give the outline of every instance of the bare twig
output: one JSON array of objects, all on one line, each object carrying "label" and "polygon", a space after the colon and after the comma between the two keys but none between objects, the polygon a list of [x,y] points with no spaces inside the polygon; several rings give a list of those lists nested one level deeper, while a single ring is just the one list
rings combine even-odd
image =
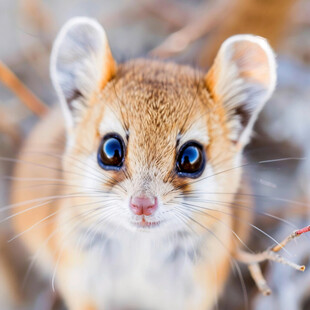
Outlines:
[{"label": "bare twig", "polygon": [[191,12],[180,6],[180,3],[176,3],[176,1],[159,0],[155,1],[149,0],[139,0],[140,5],[148,12],[162,20],[168,24],[173,28],[181,28],[185,26],[189,20],[191,16]]},{"label": "bare twig", "polygon": [[205,35],[209,32],[219,23],[220,23],[229,11],[229,7],[233,1],[222,0],[215,3],[211,8],[204,7],[201,14],[192,18],[188,24],[179,30],[173,33],[161,44],[150,52],[150,54],[157,57],[164,58],[172,56],[183,51],[193,42]]},{"label": "bare twig", "polygon": [[248,265],[248,268],[252,277],[254,280],[259,290],[263,295],[267,296],[271,294],[271,290],[268,285],[263,275],[260,266],[257,264],[259,263],[253,263]]},{"label": "bare twig", "polygon": [[132,6],[125,6],[113,13],[105,14],[97,17],[99,22],[103,24],[103,26],[108,28],[113,27],[118,27],[132,23],[136,23],[138,19],[139,20],[146,16],[146,12],[142,7]]},{"label": "bare twig", "polygon": [[54,20],[50,11],[48,7],[44,3],[43,1],[39,0],[20,0],[19,5],[20,3],[20,11],[22,15],[27,21],[29,23],[40,33],[45,35],[49,35],[53,33],[55,27]]},{"label": "bare twig", "polygon": [[292,240],[301,235],[310,231],[310,226],[308,226],[301,229],[297,230],[292,233],[286,238],[281,242],[273,247],[272,250],[273,252],[277,252],[281,250],[283,248]]},{"label": "bare twig", "polygon": [[301,271],[305,271],[305,266],[296,264],[276,253],[284,248],[290,241],[301,235],[310,231],[310,225],[301,229],[295,231],[288,236],[281,242],[274,246],[260,253],[254,254],[241,250],[236,253],[236,258],[241,262],[247,264],[250,271],[251,275],[257,286],[260,291],[265,295],[270,295],[271,291],[266,282],[264,278],[260,268],[259,263],[269,260],[287,265],[297,270]]},{"label": "bare twig", "polygon": [[33,33],[32,40],[34,43],[34,47],[29,48],[28,44],[23,44],[23,40],[26,40],[25,36],[20,36],[21,43],[21,47],[20,51],[23,57],[33,68],[39,76],[41,78],[46,79],[47,73],[48,72],[47,59],[49,57],[52,44],[52,37],[53,39],[57,28],[58,28],[52,13],[47,5],[41,0],[19,0],[19,13],[18,17],[23,28],[28,32]]},{"label": "bare twig", "polygon": [[12,141],[15,145],[19,145],[19,144],[21,140],[21,134],[18,128],[7,116],[7,114],[5,110],[1,107],[0,108],[0,113],[1,117],[0,126],[0,133],[2,133],[8,136]]},{"label": "bare twig", "polygon": [[259,263],[263,262],[267,260],[276,262],[284,264],[289,266],[295,269],[300,271],[304,271],[306,266],[302,265],[298,265],[288,260],[280,255],[276,253],[272,250],[267,250],[263,252],[255,254],[249,253],[245,251],[239,250],[237,254],[237,259],[241,262],[246,264]]},{"label": "bare twig", "polygon": [[36,96],[20,81],[17,77],[4,63],[0,61],[0,81],[14,93],[21,101],[23,103],[34,113],[38,116],[42,116],[47,113],[48,107]]}]

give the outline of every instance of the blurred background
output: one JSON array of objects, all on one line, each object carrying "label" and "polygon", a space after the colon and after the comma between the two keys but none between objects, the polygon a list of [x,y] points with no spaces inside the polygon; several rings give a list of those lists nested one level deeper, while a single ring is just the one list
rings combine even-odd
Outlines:
[{"label": "blurred background", "polygon": [[[278,85],[275,93],[259,117],[252,142],[245,151],[248,164],[245,170],[245,176],[253,185],[256,204],[255,226],[280,241],[295,229],[310,225],[310,18],[310,0],[112,0],[95,1],[91,0],[0,0],[0,207],[0,309],[15,309],[54,310],[64,309],[62,303],[52,291],[50,283],[43,283],[32,268],[28,274],[30,259],[21,250],[18,240],[8,243],[11,233],[8,213],[1,208],[8,204],[10,176],[14,159],[26,135],[45,112],[58,102],[49,77],[49,57],[52,44],[58,30],[71,16],[93,16],[105,27],[114,56],[118,62],[138,56],[146,57],[150,55],[208,69],[221,43],[229,36],[238,33],[248,33],[257,34],[267,38],[277,54],[278,68]],[[245,266],[240,265],[244,284],[234,272],[223,296],[219,302],[218,309],[247,309],[264,310],[269,309],[310,310],[310,267],[303,273],[276,263],[267,263],[262,266],[267,281],[273,292],[268,298],[259,293]],[[289,259],[299,264],[307,264],[310,259],[310,237],[301,237],[287,246]],[[255,251],[262,251],[274,243],[257,229],[252,229],[252,237],[248,246]]]}]

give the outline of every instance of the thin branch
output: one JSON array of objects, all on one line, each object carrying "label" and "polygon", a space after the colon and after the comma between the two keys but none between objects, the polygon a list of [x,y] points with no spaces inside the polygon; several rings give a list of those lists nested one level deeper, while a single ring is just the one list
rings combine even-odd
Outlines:
[{"label": "thin branch", "polygon": [[260,292],[265,296],[266,296],[270,295],[272,291],[271,290],[268,285],[263,275],[260,267],[257,263],[253,263],[248,265],[248,268],[252,277],[256,284]]},{"label": "thin branch", "polygon": [[277,252],[281,250],[283,248],[292,240],[301,235],[310,231],[310,225],[308,226],[303,228],[295,231],[292,233],[286,238],[281,242],[273,247],[272,250],[273,252]]},{"label": "thin branch", "polygon": [[0,109],[0,113],[1,117],[0,126],[0,132],[8,136],[12,141],[15,145],[19,145],[21,141],[21,133],[16,125],[12,122],[10,120],[7,115],[7,113],[1,106]]},{"label": "thin branch", "polygon": [[218,25],[223,19],[229,11],[229,8],[234,1],[221,0],[216,2],[212,7],[205,7],[201,10],[201,14],[192,18],[184,27],[177,31],[173,33],[162,43],[157,47],[150,51],[150,54],[157,57],[164,58],[170,57],[183,51],[192,43],[205,35]]},{"label": "thin branch", "polygon": [[147,15],[147,13],[143,8],[134,6],[125,6],[113,13],[106,14],[106,13],[101,16],[97,17],[99,22],[102,23],[103,26],[108,28],[113,27],[118,27],[130,24],[131,23],[136,23],[138,19],[139,20],[143,18]]},{"label": "thin branch", "polygon": [[267,250],[263,252],[255,254],[250,253],[242,250],[237,251],[237,259],[241,262],[246,264],[259,263],[263,262],[267,260],[276,262],[281,263],[285,265],[287,265],[295,269],[300,271],[304,271],[305,270],[305,266],[296,264],[288,260],[280,255],[276,253],[272,250]]},{"label": "thin branch", "polygon": [[301,229],[295,231],[288,236],[280,243],[260,253],[254,254],[241,250],[237,250],[236,256],[237,260],[248,265],[251,275],[257,286],[260,291],[265,295],[271,294],[271,291],[266,282],[264,278],[260,268],[259,263],[269,260],[287,265],[297,270],[301,271],[305,271],[305,266],[296,264],[281,256],[277,252],[284,248],[289,242],[305,233],[310,232],[310,225]]},{"label": "thin branch", "polygon": [[192,14],[186,9],[181,6],[180,3],[176,3],[176,1],[159,0],[155,1],[151,0],[137,0],[143,8],[145,10],[157,17],[168,24],[173,28],[181,28],[185,26],[189,20]]},{"label": "thin branch", "polygon": [[48,107],[35,95],[21,82],[18,78],[4,63],[0,61],[0,81],[16,95],[21,101],[24,104],[35,114],[40,117],[46,114],[48,110]]},{"label": "thin branch", "polygon": [[53,15],[50,10],[42,0],[21,0],[19,1],[21,17],[25,18],[29,24],[33,26],[35,30],[42,35],[43,34],[44,36],[53,34],[55,29],[55,19],[53,19]]}]

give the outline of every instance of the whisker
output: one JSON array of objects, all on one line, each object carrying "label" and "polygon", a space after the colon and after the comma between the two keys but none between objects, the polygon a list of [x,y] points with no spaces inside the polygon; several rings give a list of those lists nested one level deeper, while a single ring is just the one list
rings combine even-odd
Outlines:
[{"label": "whisker", "polygon": [[[93,231],[93,236],[91,240],[91,242],[86,242],[91,244],[93,243],[93,239],[95,236],[95,232],[94,228],[98,227],[106,218],[105,217],[108,217],[111,213],[113,214],[116,212],[114,206],[115,208],[115,200],[114,202],[109,204],[105,205],[104,209],[103,209],[99,212],[98,213],[99,217],[98,219],[99,221],[93,225],[96,227],[90,226],[88,227],[87,231],[83,234],[83,238],[85,238],[87,239],[89,234]],[[78,244],[80,244],[82,236],[79,239]],[[102,219],[102,216],[104,215],[106,216]],[[77,247],[80,248],[80,246]]]},{"label": "whisker", "polygon": [[[60,249],[60,252],[56,261],[56,262],[52,278],[52,288],[54,292],[55,290],[55,280],[58,266],[62,255],[66,244],[63,238],[63,243]],[[70,235],[72,232],[71,230],[71,232]],[[68,238],[68,233],[67,236]]]},{"label": "whisker", "polygon": [[[260,194],[240,193],[238,191],[237,195],[239,196],[254,197],[254,198],[270,200],[279,202],[283,202],[297,205],[305,207],[307,207],[309,204],[299,201],[288,199],[283,198],[275,196],[269,196]],[[234,195],[237,193],[229,192],[200,192],[202,196],[203,195],[205,194],[216,195]],[[195,193],[195,190],[193,190],[189,192],[191,192]],[[186,194],[183,196],[187,196]],[[179,194],[182,195],[182,193]]]},{"label": "whisker", "polygon": [[32,206],[24,210],[22,210],[13,214],[8,216],[0,221],[0,223],[2,223],[14,217],[32,210],[39,208],[39,207],[52,202],[59,199],[65,199],[75,197],[73,198],[94,197],[102,197],[102,193],[101,195],[92,195],[86,194],[88,195],[82,194],[84,195],[78,194],[79,195],[74,194],[70,194],[68,195],[48,196],[47,198],[45,197],[24,202],[13,204],[6,206],[0,210],[1,211],[17,207],[19,207],[32,202],[42,201],[43,200],[44,202],[39,204],[39,205]]},{"label": "whisker", "polygon": [[24,164],[31,165],[42,168],[50,170],[55,171],[62,173],[66,173],[76,175],[82,177],[87,177],[95,181],[98,181],[98,179],[95,179],[91,177],[88,175],[83,174],[79,174],[79,173],[62,169],[49,166],[32,162],[19,159],[16,159],[4,157],[0,157],[0,162],[1,160],[3,161],[15,163],[20,163]]},{"label": "whisker", "polygon": [[[202,207],[195,205],[190,204],[188,205],[201,210],[208,210],[218,212],[220,212],[226,215],[228,215],[234,218],[239,222],[245,223],[246,224],[250,226],[264,235],[278,245],[280,245],[278,241],[267,233],[255,225],[251,223],[249,223],[230,213],[219,210],[203,207]],[[292,255],[289,251],[284,248],[283,249],[287,254]]]},{"label": "whisker", "polygon": [[[266,216],[273,219],[278,220],[278,221],[286,224],[295,229],[299,228],[291,222],[286,220],[285,219],[272,214],[266,212],[262,212],[257,210],[253,207],[249,207],[242,205],[237,204],[237,202],[246,202],[246,200],[235,199],[234,202],[229,202],[206,199],[200,199],[202,198],[197,199],[196,198],[189,200],[193,202],[204,203],[208,203],[212,204],[213,203],[217,204],[221,204],[225,207],[231,209],[229,208],[236,209],[242,209],[251,212],[253,212],[259,215]],[[175,199],[184,199],[180,197],[179,197],[175,197]],[[190,196],[185,196],[190,198],[192,197]]]},{"label": "whisker", "polygon": [[213,177],[232,171],[236,169],[240,169],[244,167],[259,165],[267,164],[267,163],[279,161],[301,160],[305,160],[305,158],[304,157],[300,158],[294,157],[288,157],[284,158],[274,159],[269,161],[267,160],[263,161],[259,161],[255,163],[247,163],[243,164],[230,168],[217,172],[213,173],[212,175],[206,176],[202,178],[183,184],[171,190],[173,191],[177,191],[186,186],[201,182],[202,181],[207,179]]},{"label": "whisker", "polygon": [[[80,175],[85,177],[90,178],[96,181],[102,182],[103,180],[108,183],[112,186],[117,182],[113,177],[106,175],[100,172],[101,170],[89,165],[84,161],[71,155],[72,154],[66,154],[65,157],[75,161],[75,165],[74,163],[73,166],[83,172],[85,171],[85,167],[89,168],[93,173],[91,176],[87,174]],[[55,154],[43,152],[34,152],[28,151],[29,153],[40,154],[42,155],[56,158],[61,159],[65,156],[63,155]],[[88,153],[84,152],[84,156],[88,157],[92,154]],[[62,169],[63,172],[70,173],[76,173],[71,171],[69,171]]]},{"label": "whisker", "polygon": [[[238,272],[238,275],[241,282],[242,288],[244,295],[244,297],[246,308],[248,308],[248,298],[244,281],[242,274],[238,265],[236,261],[233,257],[230,252],[220,239],[209,229],[205,227],[205,226],[191,218],[192,217],[188,217],[191,220],[198,225],[204,228],[220,243],[230,259],[229,260],[232,267],[235,267]],[[185,218],[187,218],[187,215],[183,214]]]},{"label": "whisker", "polygon": [[[47,246],[48,242],[59,232],[62,227],[58,227],[58,228],[50,233],[37,250],[32,258],[30,263],[25,274],[22,286],[24,288],[26,284],[27,280],[34,265],[44,246]],[[68,224],[72,221],[76,220],[78,218],[83,216],[84,214],[84,218],[88,216],[88,214],[94,211],[95,210],[89,210],[89,211],[84,213],[78,214],[70,219],[69,220],[67,223]],[[82,221],[77,221],[76,226],[75,224],[74,228],[77,228],[81,222]]]},{"label": "whisker", "polygon": [[285,158],[280,158],[268,160],[264,160],[258,161],[258,164],[264,164],[277,162],[288,161],[300,161],[307,160],[307,158],[305,157],[287,157]]},{"label": "whisker", "polygon": [[[219,223],[223,225],[225,227],[231,232],[232,232],[236,239],[239,240],[240,243],[251,252],[253,253],[253,249],[252,251],[246,244],[233,229],[232,229],[226,224],[222,221],[216,217],[206,212],[199,210],[197,210],[193,207],[189,205],[186,205],[186,207],[197,213],[201,214],[205,216],[207,216],[215,220]],[[180,208],[180,206],[176,206],[176,208]]]},{"label": "whisker", "polygon": [[[10,242],[11,242],[20,237],[26,233],[30,231],[41,224],[45,222],[49,219],[63,211],[64,210],[60,209],[50,214],[37,222],[25,230],[19,233],[7,241]],[[69,208],[73,208],[85,206],[90,206],[92,205],[106,202],[113,199],[104,199],[106,200],[101,200],[93,202],[84,203],[82,204],[78,204],[68,207]],[[98,208],[94,209],[97,210],[97,209]]]}]

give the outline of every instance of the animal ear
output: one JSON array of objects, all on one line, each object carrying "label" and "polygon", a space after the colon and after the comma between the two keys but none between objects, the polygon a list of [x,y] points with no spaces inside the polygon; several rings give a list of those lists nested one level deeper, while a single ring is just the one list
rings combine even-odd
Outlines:
[{"label": "animal ear", "polygon": [[100,91],[114,75],[116,70],[116,64],[112,56],[105,32],[101,25],[96,21],[92,19],[83,17],[78,17],[72,19],[65,24],[58,35],[53,47],[50,68],[52,81],[60,99],[69,127],[74,125],[76,120],[87,107],[90,103],[92,97],[95,93]]},{"label": "animal ear", "polygon": [[265,39],[257,36],[249,35],[237,35],[229,38],[222,44],[214,63],[210,70],[206,76],[207,87],[215,102],[221,104],[225,111],[230,131],[230,138],[242,147],[249,141],[250,135],[255,121],[258,115],[265,103],[270,97],[276,85],[276,68],[275,57],[271,48]]}]

